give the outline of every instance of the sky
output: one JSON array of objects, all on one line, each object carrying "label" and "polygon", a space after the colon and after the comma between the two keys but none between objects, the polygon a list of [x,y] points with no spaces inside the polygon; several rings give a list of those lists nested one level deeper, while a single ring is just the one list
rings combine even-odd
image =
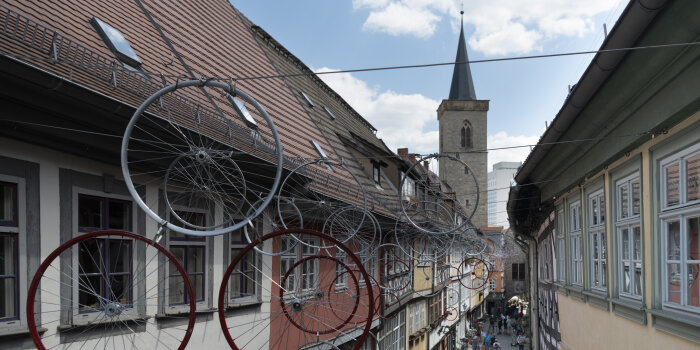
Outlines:
[{"label": "sky", "polygon": [[[464,27],[469,59],[473,60],[591,50],[598,49],[604,40],[604,22],[609,32],[626,5],[626,0],[467,0],[463,2],[459,0],[302,0],[292,1],[250,0],[230,0],[233,4],[255,23],[260,26],[314,71],[326,71],[404,65],[450,62],[455,61],[460,27],[460,8],[464,9]],[[535,144],[561,107],[568,92],[568,87],[576,83],[592,59],[593,55],[470,64],[477,98],[489,100],[487,142],[489,148]],[[320,75],[322,79],[378,129],[377,135],[395,152],[397,148],[408,147],[411,153],[430,154],[438,151],[438,126],[436,109],[449,94],[453,65],[427,68]],[[498,161],[524,161],[531,148],[524,147],[503,151],[488,151],[489,168]]]}]

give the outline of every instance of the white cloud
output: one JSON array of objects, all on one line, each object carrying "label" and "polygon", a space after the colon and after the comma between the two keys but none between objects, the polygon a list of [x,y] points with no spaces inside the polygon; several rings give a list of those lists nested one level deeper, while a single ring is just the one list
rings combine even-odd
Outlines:
[{"label": "white cloud", "polygon": [[387,7],[371,12],[363,25],[364,29],[372,31],[382,31],[394,35],[410,34],[422,38],[426,38],[432,36],[436,28],[436,24],[441,18],[425,8],[416,8],[397,3],[390,3]]},{"label": "white cloud", "polygon": [[533,30],[529,30],[520,23],[509,22],[504,27],[485,35],[479,36],[474,36],[469,39],[469,46],[475,50],[485,53],[487,55],[502,55],[510,53],[526,53],[535,50],[539,50],[540,47],[538,43],[542,36],[539,32]]},{"label": "white cloud", "polygon": [[[396,148],[408,147],[411,152],[422,153],[430,153],[438,150],[438,129],[430,130],[426,129],[429,122],[436,120],[436,110],[440,102],[418,94],[402,94],[389,90],[381,91],[377,88],[370,87],[367,83],[347,73],[329,74],[320,76],[327,84],[342,96],[349,104],[378,129],[377,133],[378,137],[382,138],[389,148],[396,153]],[[325,67],[316,71],[320,72],[333,70]]]},{"label": "white cloud", "polygon": [[[467,3],[465,9],[464,21],[466,25],[471,25],[475,28],[469,43],[474,49],[489,55],[526,52],[540,50],[544,41],[564,36],[573,36],[580,37],[594,30],[594,16],[598,14],[608,12],[622,4],[622,0],[594,0],[582,1],[560,0],[492,0]],[[432,37],[439,22],[445,19],[449,20],[455,30],[459,29],[459,11],[461,4],[459,0],[353,0],[353,7],[357,10],[367,10],[369,14],[363,26],[365,30],[383,32],[392,35],[411,35],[421,38]]]},{"label": "white cloud", "polygon": [[[408,147],[410,152],[426,154],[438,151],[439,133],[436,127],[428,128],[430,122],[436,120],[436,111],[440,101],[431,99],[419,94],[400,94],[389,90],[381,91],[348,73],[319,75],[323,80],[338,93],[365,118],[378,129],[377,133],[378,137],[382,138],[389,148],[395,152],[397,148]],[[487,137],[488,148],[495,148],[536,144],[539,136],[515,136],[509,135],[505,132],[499,132]],[[529,147],[523,147],[505,150],[489,151],[488,156],[488,164],[489,170],[494,163],[502,161],[524,161],[530,151]],[[332,71],[333,69],[324,67],[315,71],[319,72]]]},{"label": "white cloud", "polygon": [[[539,139],[539,136],[528,136],[522,135],[518,136],[508,135],[506,132],[502,131],[487,137],[487,144],[489,149],[517,146],[532,145],[536,144]],[[524,162],[530,151],[530,147],[519,147],[502,150],[490,151],[488,153],[488,170],[492,169],[493,164],[503,161],[517,161]]]}]

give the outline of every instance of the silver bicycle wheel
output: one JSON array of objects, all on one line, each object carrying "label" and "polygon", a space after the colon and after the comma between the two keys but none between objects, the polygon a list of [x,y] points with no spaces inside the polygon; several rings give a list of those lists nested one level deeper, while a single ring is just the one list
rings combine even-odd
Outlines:
[{"label": "silver bicycle wheel", "polygon": [[[161,225],[178,233],[197,236],[209,236],[227,233],[239,229],[261,213],[273,199],[281,179],[283,163],[282,145],[272,119],[261,105],[244,92],[225,83],[207,80],[189,80],[166,86],[146,99],[134,113],[125,131],[121,149],[121,164],[124,180],[131,195],[142,210]],[[208,224],[191,221],[179,214],[177,208],[190,206],[200,204],[213,211],[215,207],[223,209],[223,219],[216,223]],[[212,88],[225,91],[231,106],[221,105],[222,110],[215,111],[194,100],[206,101],[187,87]],[[156,184],[166,192],[162,197],[168,209],[168,215],[159,214],[145,202],[146,185]],[[243,209],[252,207],[243,218],[240,215]],[[266,123],[257,124],[255,116]],[[185,99],[184,94],[194,99]],[[166,217],[174,218],[171,223]]]}]

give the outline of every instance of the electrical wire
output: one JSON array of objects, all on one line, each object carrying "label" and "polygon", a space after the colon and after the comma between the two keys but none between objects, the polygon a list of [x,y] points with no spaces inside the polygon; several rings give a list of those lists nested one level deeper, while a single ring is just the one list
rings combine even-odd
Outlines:
[{"label": "electrical wire", "polygon": [[[658,135],[666,132],[665,130],[657,132],[649,131],[619,135],[604,136],[593,138],[576,139],[561,141],[549,142],[537,144],[528,144],[502,147],[488,148],[480,150],[474,150],[458,153],[481,153],[495,151],[518,148],[564,144],[572,143],[596,141],[609,138],[634,137],[649,135]],[[122,135],[109,134],[85,130],[70,128],[54,125],[36,123],[18,120],[0,119],[1,122],[24,124],[43,127],[59,129],[67,131],[78,132],[98,135],[103,136],[120,138],[124,136]],[[419,160],[420,158],[435,154],[436,153],[428,153],[424,154],[414,153],[409,154]],[[396,158],[403,159],[403,157],[395,154],[391,155],[384,155],[383,158]],[[354,159],[375,159],[379,157],[367,157],[353,156]],[[454,153],[452,152],[444,152],[447,154]]]},{"label": "electrical wire", "polygon": [[[521,56],[514,56],[499,58],[461,61],[406,65],[363,68],[301,73],[234,77],[199,77],[202,79],[224,81],[242,81],[292,77],[335,74],[346,73],[369,72],[390,70],[411,69],[445,66],[460,64],[468,64],[489,63],[509,61],[538,59],[593,54],[645,50],[652,49],[695,46],[700,45],[700,41],[694,42],[676,43],[640,46],[621,48],[580,51],[535,55]],[[47,61],[55,63],[65,63],[76,66],[87,66],[61,60],[55,60],[50,58],[16,54],[11,53],[4,51],[0,51],[0,54],[5,56],[25,59]],[[157,73],[141,70],[139,73],[155,77],[164,77],[177,79],[181,79],[183,75]],[[126,68],[120,67],[115,67],[116,69],[127,70]]]}]

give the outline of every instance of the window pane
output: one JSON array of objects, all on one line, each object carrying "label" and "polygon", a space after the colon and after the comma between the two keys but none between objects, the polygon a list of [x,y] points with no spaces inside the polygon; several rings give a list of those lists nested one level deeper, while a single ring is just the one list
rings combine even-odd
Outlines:
[{"label": "window pane", "polygon": [[197,273],[204,272],[204,247],[200,247],[190,246],[188,250],[187,273]]},{"label": "window pane", "polygon": [[17,185],[8,183],[0,183],[0,222],[15,223],[16,219],[16,213],[17,207],[16,198]]},{"label": "window pane", "polygon": [[698,307],[700,307],[700,276],[699,278],[700,270],[700,264],[688,264],[687,268],[688,270],[688,305]]},{"label": "window pane", "polygon": [[619,187],[619,191],[620,211],[620,218],[626,218],[630,216],[629,213],[629,206],[628,189],[627,184],[623,184],[623,185]]},{"label": "window pane", "polygon": [[667,301],[679,304],[681,304],[681,265],[676,263],[672,264],[668,264],[667,271],[667,281],[668,299]]},{"label": "window pane", "polygon": [[601,232],[600,237],[600,249],[601,247],[600,254],[600,258],[604,260],[606,259],[606,234],[603,232]]},{"label": "window pane", "polygon": [[692,201],[700,199],[700,153],[686,159],[686,187],[687,201]]},{"label": "window pane", "polygon": [[600,212],[599,216],[600,218],[599,223],[601,223],[601,224],[605,222],[605,199],[603,195],[602,195],[599,197],[600,201],[599,210]]},{"label": "window pane", "polygon": [[80,243],[79,250],[79,265],[78,270],[80,274],[100,273],[104,264],[103,262],[102,253],[103,240],[93,239],[89,239]]},{"label": "window pane", "polygon": [[605,287],[607,286],[607,282],[606,284],[607,278],[607,267],[606,262],[604,259],[601,263],[602,266],[601,277],[602,286]]},{"label": "window pane", "polygon": [[[241,271],[241,261],[235,266],[230,278],[230,283],[229,287],[230,289],[229,293],[232,298],[239,297],[241,296],[241,283],[242,279],[240,278],[241,273],[237,271]],[[235,257],[239,253],[240,249],[231,249],[231,258]]]},{"label": "window pane", "polygon": [[598,260],[598,254],[599,250],[598,241],[598,234],[593,234],[592,237],[592,248],[593,258],[594,260]]},{"label": "window pane", "polygon": [[131,214],[131,206],[129,202],[119,201],[110,200],[108,204],[109,220],[108,228],[114,229],[125,230],[130,230]]},{"label": "window pane", "polygon": [[[239,242],[244,242],[245,240],[243,232],[243,229],[238,229],[240,230],[236,230],[230,233],[230,241],[238,243]],[[232,257],[232,258],[236,256],[234,255],[230,256]],[[249,231],[249,235],[253,236],[251,235]]]},{"label": "window pane", "polygon": [[634,294],[637,295],[641,296],[642,292],[643,279],[642,274],[642,264],[640,263],[635,263],[634,266],[635,266],[634,279]]},{"label": "window pane", "polygon": [[597,200],[594,198],[591,202],[592,207],[591,209],[592,219],[592,223],[593,225],[597,225],[599,222],[599,212]]},{"label": "window pane", "polygon": [[16,254],[14,249],[16,242],[16,236],[0,236],[0,275],[15,275],[15,264]]},{"label": "window pane", "polygon": [[670,165],[665,168],[666,184],[665,183],[666,191],[666,205],[675,205],[680,203],[680,197],[679,186],[680,182],[679,177],[679,163],[675,163]]},{"label": "window pane", "polygon": [[101,275],[95,275],[87,276],[81,275],[78,282],[79,287],[78,300],[80,310],[99,308],[101,304],[100,301],[101,300],[100,296],[104,294],[103,289],[103,279]]},{"label": "window pane", "polygon": [[[184,264],[185,260],[185,248],[181,246],[171,246],[170,249],[171,252],[177,259],[181,264]],[[172,267],[169,273],[171,274],[171,275],[179,273]],[[171,267],[173,266],[175,265],[171,265]]]},{"label": "window pane", "polygon": [[141,63],[138,57],[134,51],[126,40],[126,39],[120,31],[108,24],[97,18],[94,18],[96,22],[101,28],[107,38],[117,52],[129,58],[134,61],[137,65]]},{"label": "window pane", "polygon": [[680,239],[680,222],[676,221],[667,223],[667,248],[668,246],[667,255],[667,260],[679,260],[681,256],[680,247],[681,240]]},{"label": "window pane", "polygon": [[639,215],[640,213],[641,197],[641,190],[639,180],[636,180],[631,183],[632,191],[632,215]]},{"label": "window pane", "polygon": [[103,228],[102,223],[102,205],[103,201],[101,198],[79,195],[78,212],[78,220],[79,230],[83,232],[90,231]]},{"label": "window pane", "polygon": [[204,300],[204,276],[203,274],[200,274],[196,275],[191,275],[189,276],[192,283],[192,285],[195,291],[195,297],[196,301],[199,301]]},{"label": "window pane", "polygon": [[185,290],[184,281],[182,277],[178,274],[177,276],[171,276],[169,279],[169,299],[168,297],[169,304],[180,304],[185,303]]},{"label": "window pane", "polygon": [[641,234],[640,227],[634,227],[633,230],[633,259],[639,261],[641,260],[642,253],[641,250]]},{"label": "window pane", "polygon": [[109,279],[109,285],[107,298],[111,300],[116,300],[123,304],[129,304],[131,300],[131,291],[130,293],[131,281],[130,274],[122,274],[118,275],[111,275]]},{"label": "window pane", "polygon": [[15,302],[16,285],[16,278],[0,278],[0,319],[11,318],[16,318],[16,308],[17,306]]},{"label": "window pane", "polygon": [[130,272],[130,251],[131,243],[127,241],[119,240],[109,240],[110,262],[110,273],[121,272]]},{"label": "window pane", "polygon": [[630,266],[629,262],[623,262],[623,266],[622,281],[623,292],[628,293],[630,292]]},{"label": "window pane", "polygon": [[692,218],[687,218],[687,260],[700,260],[700,234],[698,230],[700,226],[700,217],[696,217]]}]

